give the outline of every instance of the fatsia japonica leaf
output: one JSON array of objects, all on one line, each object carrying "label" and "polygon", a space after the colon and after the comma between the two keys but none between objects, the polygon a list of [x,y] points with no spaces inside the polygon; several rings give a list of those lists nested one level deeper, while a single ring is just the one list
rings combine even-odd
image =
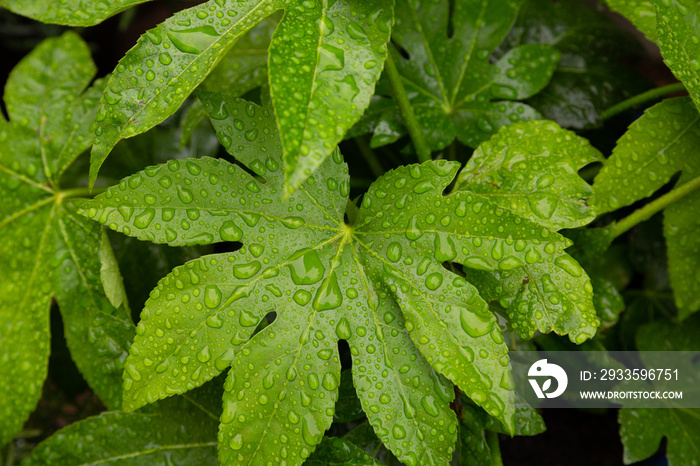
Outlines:
[{"label": "fatsia japonica leaf", "polygon": [[[161,281],[146,304],[125,369],[124,406],[129,410],[200,385],[229,367],[220,432],[220,459],[225,465],[260,459],[298,463],[309,455],[331,423],[339,380],[338,339],[347,340],[353,359],[353,380],[362,406],[378,436],[397,457],[408,464],[448,463],[455,442],[456,420],[448,404],[454,398],[450,379],[479,405],[513,431],[513,395],[506,347],[495,318],[471,284],[443,267],[441,262],[476,263],[493,271],[518,261],[524,264],[528,253],[549,260],[561,256],[569,241],[545,227],[503,209],[480,194],[467,191],[442,194],[457,174],[458,163],[441,161],[403,167],[388,173],[370,187],[351,226],[343,220],[349,189],[347,170],[338,151],[294,194],[285,199],[281,161],[282,153],[272,114],[254,104],[209,93],[200,93],[223,146],[253,173],[229,162],[207,158],[172,161],[135,174],[83,206],[87,215],[119,231],[150,241],[179,245],[234,241],[244,244],[237,252],[206,256],[178,268]],[[255,335],[255,328],[268,313],[276,313],[274,322]]]},{"label": "fatsia japonica leaf", "polygon": [[[531,44],[509,50],[499,61],[491,64],[489,57],[507,34],[515,19],[522,0],[469,0],[456,2],[452,10],[448,1],[420,2],[413,0],[398,0],[396,10],[396,23],[392,31],[392,40],[400,49],[392,48],[391,52],[415,113],[431,149],[436,150],[444,148],[456,138],[473,148],[487,139],[500,127],[514,122],[536,119],[541,116],[533,108],[516,101],[530,97],[547,85],[560,57],[559,52],[550,45]],[[396,123],[398,111],[394,103],[385,99],[375,99],[360,125],[379,133],[383,141],[374,136],[373,147],[396,139],[395,135],[402,129]]]},{"label": "fatsia japonica leaf", "polygon": [[[654,409],[646,408],[625,408],[619,410],[620,435],[624,450],[624,458],[625,464],[635,463],[651,456],[658,450],[663,438],[667,437],[666,456],[669,466],[699,465],[700,439],[697,434],[700,424],[700,409],[675,408],[670,400],[668,407]],[[681,324],[664,321],[660,321],[641,327],[637,334],[637,345],[640,351],[700,351],[697,337],[700,332],[700,321],[696,315]],[[683,377],[697,378],[697,366],[678,368]],[[697,387],[697,383],[685,381],[683,387]],[[685,389],[684,394],[692,396],[697,394]]]},{"label": "fatsia japonica leaf", "polygon": [[331,154],[335,146],[366,108],[381,70],[393,15],[393,0],[345,0],[330,2],[326,0],[211,0],[206,3],[181,11],[144,35],[119,63],[104,93],[98,113],[90,176],[93,183],[100,167],[115,144],[120,140],[146,131],[172,114],[227,53],[239,37],[276,10],[285,9],[285,14],[270,43],[269,70],[270,90],[277,114],[284,150],[283,165],[286,193],[290,193]]},{"label": "fatsia japonica leaf", "polygon": [[220,407],[221,390],[208,384],[188,394],[168,399],[134,413],[111,411],[72,424],[59,431],[33,449],[31,455],[22,463],[28,466],[53,465],[85,466],[99,464],[120,464],[138,466],[148,466],[156,464],[174,464],[217,465],[217,429]]},{"label": "fatsia japonica leaf", "polygon": [[[62,191],[58,183],[61,173],[89,144],[90,124],[95,115],[99,83],[84,91],[96,71],[87,46],[75,33],[69,32],[58,38],[47,39],[19,63],[11,73],[5,91],[5,101],[11,121],[0,120],[0,232],[4,244],[0,251],[0,378],[0,444],[6,443],[21,427],[37,401],[46,372],[49,352],[49,310],[54,297],[58,305],[63,319],[67,343],[75,362],[87,381],[107,406],[118,408],[121,404],[119,385],[124,357],[133,333],[133,325],[125,307],[114,308],[105,294],[100,274],[101,268],[99,252],[107,250],[100,227],[75,213],[80,202],[70,190]],[[120,284],[115,276],[111,281],[114,290]]]},{"label": "fatsia japonica leaf", "polygon": [[652,0],[606,0],[606,4],[614,11],[622,15],[635,25],[650,41],[657,42],[657,37],[656,10]]},{"label": "fatsia japonica leaf", "polygon": [[[595,212],[587,203],[593,192],[591,186],[578,176],[578,170],[589,163],[602,160],[602,155],[585,140],[549,121],[534,121],[514,124],[503,128],[489,141],[480,145],[457,179],[455,190],[468,190],[478,193],[495,205],[544,226],[553,233],[562,228],[573,228],[587,224],[595,218]],[[510,257],[497,250],[493,251],[502,261],[498,270],[491,270],[478,260],[466,262],[465,274],[473,279],[484,295],[496,300],[507,309],[514,331],[524,338],[531,338],[536,330],[545,333],[553,331],[561,335],[568,335],[572,341],[580,343],[594,334],[599,324],[593,304],[591,282],[583,269],[567,252],[555,253],[551,247],[547,257],[543,257],[537,249],[517,240],[514,248],[521,253]]]},{"label": "fatsia japonica leaf", "polygon": [[[669,182],[679,170],[682,174],[674,186],[679,187],[700,176],[700,162],[696,156],[696,149],[700,143],[700,115],[690,98],[683,97],[665,100],[647,110],[642,117],[633,123],[617,143],[612,155],[606,162],[594,181],[594,196],[591,202],[601,213],[615,210],[647,197]],[[700,194],[695,191],[664,209],[664,234],[666,238],[669,274],[679,315],[683,318],[700,309],[700,297],[697,292],[700,277],[697,272],[699,265],[700,240],[696,234],[700,218],[695,214],[700,208]]]},{"label": "fatsia japonica leaf", "polygon": [[138,4],[144,3],[151,0],[101,0],[97,1],[91,0],[0,0],[0,7],[5,8],[17,14],[24,16],[46,23],[58,24],[70,26],[93,26],[118,13]]},{"label": "fatsia japonica leaf", "polygon": [[634,36],[623,30],[603,12],[588,4],[577,0],[565,0],[554,2],[547,0],[527,0],[521,10],[518,18],[496,55],[501,56],[505,51],[524,44],[551,44],[563,55],[548,86],[525,102],[544,115],[564,127],[579,129],[598,127],[603,123],[601,113],[616,103],[646,90],[649,85],[643,77],[624,64],[641,55],[640,45]]},{"label": "fatsia japonica leaf", "polygon": [[316,450],[313,454],[304,464],[308,466],[343,465],[360,466],[378,466],[383,464],[369,455],[360,448],[349,442],[339,438],[324,437]]},{"label": "fatsia japonica leaf", "polygon": [[697,108],[700,108],[700,62],[698,58],[700,54],[700,44],[697,39],[700,35],[700,5],[695,2],[672,0],[653,0],[657,10],[657,22],[658,44],[665,62],[677,78],[684,84]]}]

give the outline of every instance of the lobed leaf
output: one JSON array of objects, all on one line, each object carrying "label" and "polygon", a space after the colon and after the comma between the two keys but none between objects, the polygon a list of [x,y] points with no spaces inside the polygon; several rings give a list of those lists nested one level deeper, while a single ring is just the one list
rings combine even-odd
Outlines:
[{"label": "lobed leaf", "polygon": [[[391,50],[415,113],[431,149],[442,150],[456,138],[473,148],[486,140],[502,126],[519,121],[538,119],[540,114],[527,105],[513,100],[531,97],[547,85],[560,58],[559,52],[549,45],[532,44],[514,48],[493,65],[488,58],[504,38],[515,20],[522,0],[471,0],[451,5],[447,0],[435,2],[417,2],[413,0],[400,0],[397,4],[396,23],[392,32],[392,39],[396,47]],[[369,130],[376,132],[371,143],[374,147],[392,142],[405,133],[394,102],[385,98],[375,99],[353,134]]]},{"label": "lobed leaf", "polygon": [[[635,37],[626,31],[621,30],[605,13],[584,2],[569,0],[554,2],[547,0],[527,0],[520,12],[518,19],[500,48],[504,50],[526,44],[548,44],[554,46],[561,54],[561,59],[547,87],[526,102],[548,118],[565,127],[579,129],[599,127],[603,123],[601,113],[613,105],[648,89],[650,83],[624,63],[642,56],[639,44]],[[504,53],[499,49],[497,57]]]},{"label": "lobed leaf", "polygon": [[[5,241],[0,256],[0,289],[4,296],[0,308],[0,397],[5,401],[0,412],[0,445],[9,441],[20,428],[38,400],[46,373],[49,351],[49,311],[53,298],[57,300],[63,318],[67,342],[74,360],[90,385],[108,406],[116,408],[121,405],[118,382],[121,377],[122,362],[133,331],[133,324],[124,308],[115,309],[106,298],[100,278],[100,265],[97,253],[102,245],[102,228],[75,215],[75,201],[58,188],[59,175],[87,146],[89,128],[95,113],[95,87],[83,92],[95,70],[84,43],[75,33],[67,32],[63,36],[45,40],[13,69],[5,91],[5,97],[11,121],[0,120],[0,194],[3,200],[0,210],[0,234]],[[69,69],[59,64],[74,58],[77,64]]]},{"label": "lobed leaf", "polygon": [[[578,170],[589,163],[601,160],[603,156],[585,140],[549,121],[534,121],[515,124],[501,129],[490,141],[479,146],[458,179],[455,190],[469,190],[480,194],[499,207],[544,226],[551,231],[585,225],[595,218],[594,210],[589,207],[587,200],[592,194],[592,188],[578,176]],[[593,295],[590,280],[580,265],[566,253],[555,253],[552,246],[543,252],[535,248],[527,249],[525,242],[515,242],[516,254],[498,270],[490,270],[477,263],[465,264],[473,270],[464,269],[467,277],[475,283],[481,294],[498,301],[508,312],[513,330],[522,338],[531,338],[535,331],[568,334],[572,341],[579,343],[592,336],[599,324],[592,301]]]},{"label": "lobed leaf", "polygon": [[146,2],[151,0],[102,0],[97,2],[89,0],[62,0],[58,1],[48,0],[0,0],[0,7],[6,8],[14,13],[45,23],[59,24],[69,26],[93,26],[133,6]]},{"label": "lobed leaf", "polygon": [[[244,100],[202,91],[198,92],[221,142],[241,165],[209,158],[173,160],[130,176],[83,206],[84,214],[126,234],[159,243],[178,245],[236,242],[243,245],[237,251],[201,257],[175,269],[159,283],[146,304],[126,365],[124,379],[124,407],[129,410],[194,388],[228,369],[219,439],[219,458],[224,465],[267,460],[297,464],[309,457],[332,421],[341,376],[337,347],[339,339],[348,342],[353,361],[352,376],[358,398],[378,438],[406,464],[449,464],[458,424],[449,406],[454,394],[450,380],[513,433],[514,404],[507,349],[495,318],[472,284],[442,266],[446,260],[489,270],[508,270],[526,264],[528,253],[536,254],[543,267],[560,260],[569,241],[548,228],[502,208],[481,193],[462,190],[443,195],[456,176],[459,164],[441,161],[401,167],[384,175],[369,188],[351,226],[343,220],[350,190],[347,169],[338,151],[287,198],[281,165],[283,152],[272,113]],[[273,322],[255,332],[273,314]],[[571,286],[563,275],[559,286]]]},{"label": "lobed leaf", "polygon": [[[695,148],[700,142],[700,117],[691,99],[684,97],[665,100],[647,110],[643,116],[632,124],[629,129],[620,139],[611,156],[595,179],[593,203],[602,213],[615,210],[649,196],[670,181],[677,172],[683,173],[676,183],[677,187],[700,175],[700,167],[694,154]],[[664,210],[664,234],[667,241],[669,273],[679,314],[682,318],[700,309],[700,300],[695,292],[699,278],[695,272],[698,266],[697,255],[700,245],[694,233],[697,227],[696,217],[688,214],[700,207],[700,197],[694,192]]]}]

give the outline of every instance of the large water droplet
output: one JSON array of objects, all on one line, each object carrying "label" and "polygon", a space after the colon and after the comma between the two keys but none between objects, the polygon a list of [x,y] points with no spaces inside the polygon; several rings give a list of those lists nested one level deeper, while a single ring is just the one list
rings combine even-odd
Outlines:
[{"label": "large water droplet", "polygon": [[291,278],[296,285],[309,285],[314,284],[321,280],[325,273],[325,268],[321,262],[317,252],[314,250],[309,250],[288,264],[291,274]]},{"label": "large water droplet", "polygon": [[175,47],[183,53],[199,54],[206,49],[219,37],[217,32],[211,25],[207,25],[194,28],[181,30],[170,30],[167,34]]},{"label": "large water droplet", "polygon": [[462,308],[460,312],[460,322],[463,329],[469,336],[476,338],[484,335],[490,332],[495,322],[494,320],[489,320],[485,316],[483,317],[471,311],[466,308]]},{"label": "large water droplet", "polygon": [[338,308],[341,304],[343,299],[341,291],[337,281],[336,274],[332,273],[328,279],[323,282],[319,288],[313,303],[313,307],[318,311],[323,311]]},{"label": "large water droplet", "polygon": [[216,308],[221,302],[222,298],[222,294],[219,288],[215,285],[205,286],[204,298],[204,302],[207,307],[212,308]]}]

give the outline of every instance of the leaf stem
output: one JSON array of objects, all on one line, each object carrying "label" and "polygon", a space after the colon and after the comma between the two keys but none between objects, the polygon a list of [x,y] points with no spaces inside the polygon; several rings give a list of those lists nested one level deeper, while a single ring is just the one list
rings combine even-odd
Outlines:
[{"label": "leaf stem", "polygon": [[601,113],[602,120],[607,120],[631,108],[643,103],[656,100],[666,95],[687,90],[681,82],[672,84],[653,89],[637,95],[623,101],[607,109]]},{"label": "leaf stem", "polygon": [[423,162],[431,160],[431,152],[425,140],[424,135],[410,103],[400,75],[392,57],[391,52],[388,52],[385,66],[385,70],[395,99],[399,108],[400,113],[403,119],[414,145],[419,161]]},{"label": "leaf stem", "polygon": [[384,170],[375,153],[370,147],[362,136],[360,136],[355,138],[355,141],[363,157],[367,163],[375,178],[378,178],[384,174]]},{"label": "leaf stem", "polygon": [[486,429],[485,433],[486,441],[489,447],[491,455],[491,466],[503,466],[498,435],[498,433]]},{"label": "leaf stem", "polygon": [[616,238],[640,223],[647,220],[652,216],[670,205],[695,191],[700,188],[700,175],[686,183],[674,189],[646,205],[638,209],[628,216],[616,223],[611,232],[612,238]]},{"label": "leaf stem", "polygon": [[108,187],[99,187],[99,186],[91,189],[88,187],[81,187],[68,189],[57,192],[56,196],[61,200],[69,198],[82,197],[91,197],[106,191]]}]

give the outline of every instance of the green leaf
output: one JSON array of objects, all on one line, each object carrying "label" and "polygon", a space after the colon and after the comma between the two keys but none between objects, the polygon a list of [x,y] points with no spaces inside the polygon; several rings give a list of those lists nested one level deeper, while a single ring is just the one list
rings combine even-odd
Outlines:
[{"label": "green leaf", "polygon": [[[274,105],[282,110],[278,120],[284,144],[284,169],[288,195],[328,156],[345,132],[360,116],[369,103],[375,82],[380,73],[392,18],[392,1],[383,0],[381,4],[364,0],[351,3],[322,0],[247,0],[231,6],[220,6],[218,1],[211,0],[205,4],[181,11],[144,35],[119,63],[104,93],[98,114],[89,180],[94,183],[99,169],[113,147],[120,139],[132,137],[151,128],[172,114],[226,54],[241,35],[278,9],[285,8],[285,15],[270,45],[270,81]],[[324,129],[312,134],[312,128]]]},{"label": "green leaf", "polygon": [[46,40],[20,62],[12,72],[5,91],[5,97],[11,122],[0,121],[0,196],[4,199],[0,208],[0,235],[5,241],[0,257],[0,289],[5,297],[0,305],[0,397],[5,401],[0,412],[0,444],[6,443],[18,431],[38,400],[46,371],[49,349],[49,314],[52,298],[56,299],[62,314],[68,345],[75,361],[85,378],[107,406],[118,408],[121,404],[119,385],[123,361],[133,333],[133,324],[124,308],[115,309],[105,296],[100,277],[99,251],[103,234],[99,226],[75,214],[75,205],[81,201],[70,198],[72,192],[58,190],[59,175],[87,146],[90,125],[95,113],[89,106],[95,87],[82,92],[94,73],[93,62],[82,54],[89,49],[76,34],[69,32],[60,37]]},{"label": "green leaf", "polygon": [[334,417],[334,422],[345,423],[366,417],[365,416],[360,400],[357,396],[352,379],[352,372],[349,370],[343,370],[340,377],[340,381],[338,399],[336,403]]},{"label": "green leaf", "polygon": [[[634,122],[618,142],[611,157],[605,163],[595,180],[592,203],[600,212],[607,212],[633,203],[649,196],[667,183],[678,171],[683,173],[674,186],[680,186],[700,175],[695,149],[700,143],[700,116],[690,98],[684,97],[665,100],[647,110],[643,116]],[[700,277],[696,274],[700,242],[695,234],[697,226],[697,217],[687,214],[700,208],[700,194],[692,193],[664,210],[664,233],[667,243],[670,280],[681,319],[700,309],[700,298],[696,292]]]},{"label": "green leaf", "polygon": [[317,449],[314,453],[304,464],[308,466],[317,465],[343,465],[366,466],[377,466],[383,464],[367,455],[363,450],[351,443],[339,438],[334,438],[324,437]]},{"label": "green leaf", "polygon": [[355,0],[351,2],[328,2],[324,0],[310,8],[306,5],[289,8],[275,33],[270,49],[270,91],[276,114],[284,152],[283,162],[286,195],[293,192],[329,157],[346,132],[361,116],[368,105],[385,58],[393,16],[394,0]]},{"label": "green leaf", "polygon": [[[529,250],[550,261],[562,255],[569,242],[555,232],[502,209],[480,194],[462,190],[446,196],[442,193],[454,179],[459,165],[443,161],[398,168],[371,185],[352,226],[342,220],[348,199],[348,174],[337,151],[295,194],[285,199],[280,146],[272,114],[251,103],[202,92],[202,98],[224,147],[255,175],[225,161],[205,158],[172,161],[131,176],[84,205],[85,214],[117,230],[139,238],[175,245],[236,241],[244,245],[239,251],[202,257],[176,269],[158,284],[145,306],[125,372],[125,408],[131,410],[164,397],[189,390],[232,366],[227,379],[221,430],[220,457],[223,463],[238,458],[297,462],[309,455],[331,423],[340,375],[336,346],[339,339],[347,340],[353,357],[353,378],[362,406],[379,437],[402,461],[448,463],[457,423],[448,405],[453,396],[451,386],[437,370],[513,431],[513,409],[506,348],[495,318],[470,283],[443,268],[441,262],[477,263],[492,271],[519,261],[524,264]],[[273,323],[253,336],[256,326],[272,311],[277,315]],[[406,444],[413,437],[424,438],[419,446]],[[285,450],[273,443],[284,437]],[[444,435],[429,434],[434,428]]]},{"label": "green leaf", "polygon": [[[278,23],[277,14],[267,18],[251,29],[242,36],[216,66],[199,87],[204,90],[215,92],[222,92],[241,97],[248,92],[267,83],[268,79],[267,67],[268,57],[268,50],[274,30]],[[207,113],[199,100],[195,99],[187,110],[183,117],[181,143],[182,147],[187,142],[199,122],[207,117]]]},{"label": "green leaf", "polygon": [[657,42],[656,9],[652,0],[605,0],[610,9],[622,15],[635,25],[650,41]]},{"label": "green leaf", "polygon": [[0,0],[0,6],[20,15],[28,17],[41,22],[71,26],[92,26],[102,22],[106,19],[131,7],[151,0],[104,0],[96,2],[91,0],[64,0],[60,1],[46,0]]},{"label": "green leaf", "polygon": [[501,47],[505,50],[525,44],[550,44],[560,52],[562,57],[548,86],[526,102],[548,118],[565,127],[580,129],[594,128],[603,125],[601,113],[613,105],[647,89],[649,85],[637,72],[624,64],[643,54],[636,38],[622,29],[601,11],[583,2],[568,0],[553,2],[549,0],[528,0],[522,8],[518,19]]},{"label": "green leaf", "polygon": [[204,386],[199,392],[162,401],[151,408],[137,413],[107,412],[69,425],[35,447],[23,464],[30,466],[68,464],[78,466],[108,463],[141,466],[157,464],[184,464],[217,465],[216,441],[218,412],[208,410],[207,405],[213,405],[208,399],[212,396]]},{"label": "green leaf", "polygon": [[128,302],[122,276],[115,256],[106,231],[103,230],[100,251],[100,278],[106,296],[112,305],[117,308],[124,304],[128,311]]},{"label": "green leaf", "polygon": [[394,466],[402,466],[403,464],[383,445],[381,441],[376,435],[369,423],[365,421],[345,435],[343,439],[359,447],[369,455],[377,459],[383,464]]},{"label": "green leaf", "polygon": [[[667,437],[666,456],[669,466],[691,465],[698,464],[697,452],[700,448],[700,439],[697,435],[700,424],[700,409],[674,408],[669,407],[665,409],[633,408],[621,409],[619,413],[620,435],[624,448],[624,461],[628,464],[648,458],[657,451],[663,438]],[[679,325],[666,321],[656,322],[641,328],[637,335],[637,343],[640,351],[699,351],[697,335],[700,331],[700,322],[696,316]],[[691,372],[695,368],[686,368]]]},{"label": "green leaf", "polygon": [[697,58],[700,53],[700,45],[697,40],[700,35],[700,5],[692,2],[683,2],[676,0],[652,0],[656,6],[657,12],[657,22],[658,44],[665,62],[674,74],[685,86],[697,107],[700,108],[700,63]]},{"label": "green leaf", "polygon": [[618,322],[620,314],[625,308],[625,304],[621,295],[612,282],[598,277],[592,277],[591,282],[593,289],[593,301],[596,312],[601,322],[600,329],[601,331],[613,326]]},{"label": "green leaf", "polygon": [[[476,192],[501,208],[545,226],[548,232],[585,225],[596,218],[586,199],[592,194],[592,188],[576,174],[581,167],[602,158],[601,154],[585,140],[549,121],[535,121],[515,124],[503,128],[489,141],[479,146],[458,179],[455,189]],[[537,330],[543,333],[554,331],[561,335],[569,334],[570,340],[580,343],[594,334],[599,324],[592,301],[592,289],[589,278],[579,264],[566,253],[555,254],[552,247],[544,258],[536,248],[529,248],[525,242],[514,242],[517,255],[511,256],[495,250],[501,260],[499,270],[490,270],[477,260],[465,264],[467,277],[474,281],[482,294],[497,301],[507,309],[514,331],[523,338],[531,338]]]},{"label": "green leaf", "polygon": [[[400,0],[397,4],[395,25],[392,32],[392,39],[397,46],[391,52],[429,146],[434,150],[443,149],[457,137],[464,143],[473,147],[486,140],[502,126],[515,122],[541,118],[539,113],[527,105],[512,101],[531,97],[547,85],[560,58],[559,52],[549,45],[530,44],[512,49],[496,63],[490,64],[489,57],[506,35],[515,20],[522,0],[472,0],[457,2],[452,10],[447,0],[435,2],[419,2],[412,0]],[[361,124],[379,130],[391,128],[390,132],[382,131],[383,140],[373,139],[373,146],[394,141],[398,130],[396,121],[397,113],[394,105],[386,103],[386,98],[373,101],[368,113],[375,116],[370,120],[367,114]]]}]

